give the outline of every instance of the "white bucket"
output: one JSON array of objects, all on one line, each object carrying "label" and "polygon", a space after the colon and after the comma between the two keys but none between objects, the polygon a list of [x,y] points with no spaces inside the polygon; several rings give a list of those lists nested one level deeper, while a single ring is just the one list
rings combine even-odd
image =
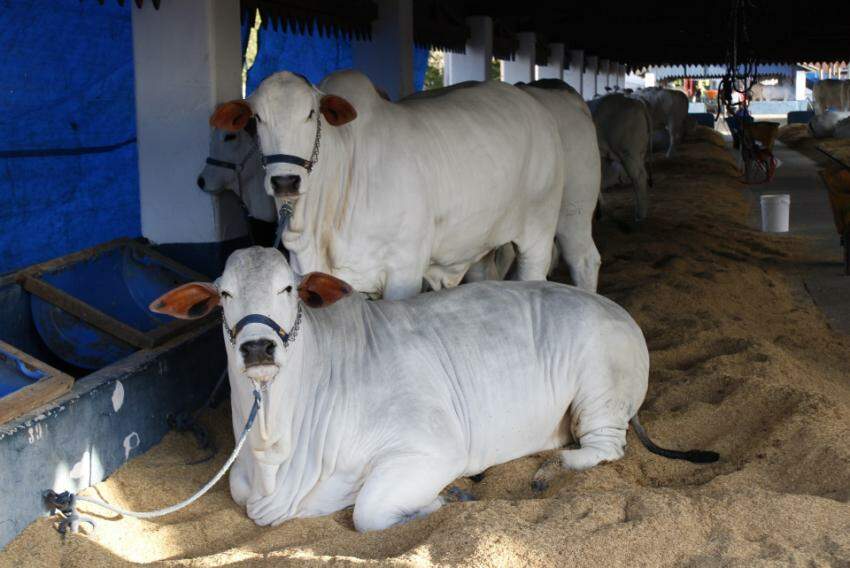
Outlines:
[{"label": "white bucket", "polygon": [[771,194],[761,196],[762,232],[789,232],[790,194]]}]

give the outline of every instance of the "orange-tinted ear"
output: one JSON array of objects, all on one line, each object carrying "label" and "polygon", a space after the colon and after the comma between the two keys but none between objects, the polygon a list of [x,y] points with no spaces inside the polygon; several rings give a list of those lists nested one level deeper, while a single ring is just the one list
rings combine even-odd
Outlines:
[{"label": "orange-tinted ear", "polygon": [[337,278],[327,274],[319,272],[311,272],[304,277],[298,288],[299,296],[303,302],[312,308],[326,307],[351,294],[353,290],[349,284]]},{"label": "orange-tinted ear", "polygon": [[320,111],[330,125],[339,126],[349,123],[357,117],[357,113],[353,106],[344,98],[334,95],[324,95],[320,102]]},{"label": "orange-tinted ear", "polygon": [[212,283],[192,282],[174,289],[161,296],[150,304],[149,309],[154,312],[172,316],[181,319],[198,319],[207,315],[220,303],[220,297],[217,289]]},{"label": "orange-tinted ear", "polygon": [[211,126],[225,131],[234,132],[244,129],[253,115],[253,111],[247,102],[243,100],[236,100],[224,103],[218,106],[210,118],[209,122]]}]

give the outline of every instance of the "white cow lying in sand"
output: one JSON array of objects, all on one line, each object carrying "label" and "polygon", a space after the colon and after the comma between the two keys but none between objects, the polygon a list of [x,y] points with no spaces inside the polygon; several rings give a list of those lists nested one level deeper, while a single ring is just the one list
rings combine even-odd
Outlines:
[{"label": "white cow lying in sand", "polygon": [[[815,138],[839,137],[843,137],[847,130],[847,122],[850,117],[850,112],[828,111],[827,112],[813,116],[809,123],[809,128]],[[836,135],[837,130],[841,135]]]},{"label": "white cow lying in sand", "polygon": [[262,383],[265,394],[254,426],[229,475],[232,496],[258,525],[278,524],[292,518],[325,515],[354,504],[354,525],[359,531],[378,530],[433,512],[444,503],[439,493],[456,478],[479,473],[496,464],[577,441],[582,447],[560,451],[562,467],[582,470],[623,456],[629,420],[652,451],[693,461],[714,461],[717,454],[669,452],[651,444],[635,418],[647,390],[649,355],[640,329],[623,309],[603,297],[559,284],[543,282],[491,282],[471,284],[402,301],[366,301],[347,284],[327,274],[310,273],[299,283],[280,251],[255,247],[234,252],[217,284],[192,283],[173,290],[151,304],[152,310],[180,317],[200,317],[222,304],[235,433],[240,433],[253,403],[253,382]]},{"label": "white cow lying in sand", "polygon": [[850,81],[834,79],[824,79],[815,83],[812,90],[814,111],[818,115],[824,114],[828,111],[850,111]]},{"label": "white cow lying in sand", "polygon": [[648,186],[652,183],[648,163],[651,159],[652,149],[651,145],[653,128],[652,121],[648,108],[642,100],[619,94],[610,94],[594,100],[590,103],[595,124],[600,152],[603,162],[603,187],[608,187],[619,183],[619,172],[624,170],[634,187],[636,200],[635,209],[635,219],[640,220],[646,219],[649,203]]},{"label": "white cow lying in sand", "polygon": [[256,140],[256,128],[254,121],[250,121],[245,129],[235,132],[231,132],[215,129],[211,132],[208,157],[197,181],[199,188],[207,193],[218,194],[227,190],[233,191],[242,201],[251,218],[276,224],[277,214],[274,199],[266,193],[264,183],[265,176],[261,163],[261,155]]},{"label": "white cow lying in sand", "polygon": [[267,191],[282,199],[299,196],[284,242],[298,272],[325,271],[346,279],[359,291],[389,298],[405,298],[419,293],[423,276],[434,290],[456,285],[470,266],[494,249],[512,241],[519,254],[517,277],[522,280],[544,280],[550,263],[552,240],[557,236],[577,286],[595,291],[600,258],[588,229],[571,219],[592,216],[592,211],[578,210],[564,195],[563,147],[552,116],[531,97],[514,87],[493,81],[436,96],[393,103],[382,99],[367,78],[357,71],[331,73],[319,90],[300,77],[285,71],[268,77],[247,101],[235,101],[223,106],[212,119],[217,127],[239,131],[251,116],[256,116],[261,146],[267,162]]},{"label": "white cow lying in sand", "polygon": [[666,130],[670,141],[666,156],[671,156],[675,145],[681,142],[686,134],[689,102],[687,95],[677,90],[654,87],[635,90],[632,96],[642,100],[647,104],[653,121],[653,128]]}]

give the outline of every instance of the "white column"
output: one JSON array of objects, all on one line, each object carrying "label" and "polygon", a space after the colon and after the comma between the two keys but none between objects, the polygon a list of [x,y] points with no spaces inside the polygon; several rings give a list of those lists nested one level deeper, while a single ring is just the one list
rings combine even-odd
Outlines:
[{"label": "white column", "polygon": [[617,84],[622,92],[625,87],[626,65],[622,64],[618,64]]},{"label": "white column", "polygon": [[205,194],[196,187],[196,179],[207,156],[210,132],[208,121],[217,103],[241,98],[241,57],[239,0],[193,0],[177,2],[163,2],[157,11],[148,2],[140,9],[132,8],[133,48],[142,234],[156,243],[194,243],[215,242],[245,234],[238,205]]},{"label": "white column", "polygon": [[598,56],[585,56],[585,62],[582,83],[582,95],[585,100],[592,100],[596,92],[597,83]]},{"label": "white column", "polygon": [[502,81],[511,84],[522,82],[528,83],[534,80],[535,56],[535,34],[532,32],[522,32],[517,34],[517,37],[519,45],[513,61],[502,61],[501,66],[501,75]]},{"label": "white column", "polygon": [[466,21],[470,29],[471,37],[467,42],[464,54],[445,53],[444,84],[447,86],[470,80],[479,81],[485,81],[489,79],[489,74],[492,57],[493,31],[493,23],[492,18],[485,16],[468,17]]},{"label": "white column", "polygon": [[797,70],[795,73],[795,100],[801,101],[806,99],[806,70]]},{"label": "white column", "polygon": [[562,80],[564,75],[564,57],[565,55],[564,44],[560,43],[549,44],[550,55],[546,66],[536,66],[536,75],[537,79],[542,79],[546,78]]},{"label": "white column", "polygon": [[606,92],[606,87],[608,86],[609,64],[609,60],[605,59],[600,59],[598,63],[596,82],[596,94],[604,95]]},{"label": "white column", "polygon": [[569,50],[569,66],[564,73],[564,81],[574,88],[579,93],[583,93],[582,88],[584,68],[584,50]]},{"label": "white column", "polygon": [[644,88],[652,87],[656,86],[656,77],[655,73],[646,72],[644,78]]},{"label": "white column", "polygon": [[375,85],[385,90],[393,101],[413,93],[413,0],[377,0],[378,8],[378,19],[372,23],[372,41],[352,41],[352,52],[353,66],[366,74]]}]

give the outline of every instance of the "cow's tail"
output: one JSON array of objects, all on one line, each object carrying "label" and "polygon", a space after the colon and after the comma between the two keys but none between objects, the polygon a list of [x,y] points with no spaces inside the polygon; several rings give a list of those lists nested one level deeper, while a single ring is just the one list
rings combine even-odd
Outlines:
[{"label": "cow's tail", "polygon": [[718,461],[719,457],[718,453],[712,451],[696,450],[683,451],[671,450],[659,447],[651,440],[639,420],[636,414],[630,422],[638,438],[648,451],[667,458],[685,460],[695,463],[712,463]]},{"label": "cow's tail", "polygon": [[648,140],[649,147],[646,162],[647,182],[649,187],[653,187],[652,165],[653,153],[653,129],[652,118],[646,104],[644,103],[644,116],[647,124]]}]

